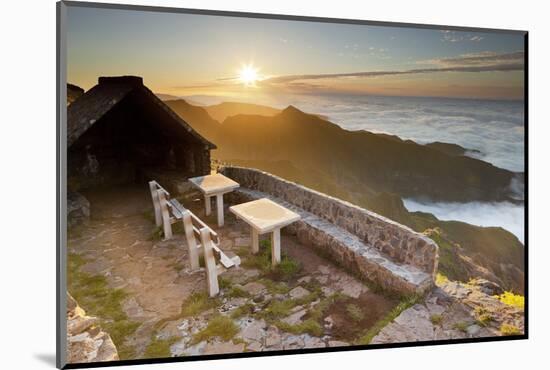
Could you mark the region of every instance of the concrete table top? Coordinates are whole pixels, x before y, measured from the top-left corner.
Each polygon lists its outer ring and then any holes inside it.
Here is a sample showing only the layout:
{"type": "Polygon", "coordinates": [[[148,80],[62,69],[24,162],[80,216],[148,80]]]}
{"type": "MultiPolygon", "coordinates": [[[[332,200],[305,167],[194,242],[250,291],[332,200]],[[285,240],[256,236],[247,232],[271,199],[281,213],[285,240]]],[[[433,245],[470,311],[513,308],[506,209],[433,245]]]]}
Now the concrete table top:
{"type": "Polygon", "coordinates": [[[215,174],[190,178],[189,181],[198,188],[206,195],[214,195],[222,193],[230,192],[239,187],[239,184],[231,179],[221,174],[217,173],[215,174]]]}
{"type": "Polygon", "coordinates": [[[233,191],[240,186],[238,183],[227,177],[221,174],[217,173],[215,174],[191,178],[188,180],[203,193],[205,198],[205,212],[207,216],[211,214],[211,197],[216,197],[218,227],[223,227],[224,223],[223,204],[223,194],[233,191]]]}
{"type": "Polygon", "coordinates": [[[254,228],[257,232],[261,234],[269,232],[275,229],[279,229],[301,219],[300,215],[266,198],[260,199],[230,207],[230,211],[254,228]]]}

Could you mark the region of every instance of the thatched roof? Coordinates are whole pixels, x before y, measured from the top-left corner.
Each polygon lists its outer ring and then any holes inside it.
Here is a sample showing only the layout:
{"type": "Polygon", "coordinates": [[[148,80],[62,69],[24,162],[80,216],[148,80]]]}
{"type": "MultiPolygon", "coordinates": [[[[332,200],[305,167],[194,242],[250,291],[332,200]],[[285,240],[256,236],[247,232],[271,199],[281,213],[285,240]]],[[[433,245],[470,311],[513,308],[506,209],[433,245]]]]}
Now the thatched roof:
{"type": "Polygon", "coordinates": [[[193,129],[190,125],[174,112],[151,91],[143,85],[143,78],[135,76],[123,76],[119,77],[99,77],[98,84],[89,90],[68,106],[67,135],[67,139],[69,148],[83,134],[129,94],[135,92],[145,96],[147,100],[161,108],[186,131],[205,145],[210,149],[216,149],[215,145],[206,139],[193,129]]]}

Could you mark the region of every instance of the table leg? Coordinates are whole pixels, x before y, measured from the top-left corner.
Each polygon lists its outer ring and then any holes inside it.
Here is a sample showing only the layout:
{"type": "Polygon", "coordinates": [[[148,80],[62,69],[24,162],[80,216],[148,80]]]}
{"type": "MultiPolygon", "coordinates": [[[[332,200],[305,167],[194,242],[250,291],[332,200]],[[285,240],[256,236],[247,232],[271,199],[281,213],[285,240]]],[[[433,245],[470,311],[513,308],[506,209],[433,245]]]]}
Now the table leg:
{"type": "Polygon", "coordinates": [[[223,202],[223,194],[220,194],[216,195],[217,215],[218,225],[219,227],[223,227],[224,225],[224,221],[223,202]]]}
{"type": "Polygon", "coordinates": [[[205,195],[205,210],[206,216],[209,216],[211,213],[211,202],[210,197],[205,195]]]}
{"type": "Polygon", "coordinates": [[[271,240],[272,250],[272,266],[274,266],[278,265],[281,261],[280,239],[280,229],[278,228],[272,232],[271,240]]]}
{"type": "Polygon", "coordinates": [[[252,239],[251,244],[252,242],[252,253],[255,254],[259,252],[259,237],[258,233],[255,228],[251,227],[251,235],[252,239]]]}

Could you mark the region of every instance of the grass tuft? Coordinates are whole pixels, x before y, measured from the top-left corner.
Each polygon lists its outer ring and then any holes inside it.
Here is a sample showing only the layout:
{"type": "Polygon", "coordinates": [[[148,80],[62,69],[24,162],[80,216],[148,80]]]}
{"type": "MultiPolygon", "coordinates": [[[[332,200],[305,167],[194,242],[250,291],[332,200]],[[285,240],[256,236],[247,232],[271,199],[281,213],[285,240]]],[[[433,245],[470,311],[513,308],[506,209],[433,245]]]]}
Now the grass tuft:
{"type": "Polygon", "coordinates": [[[244,267],[257,269],[261,271],[264,275],[269,276],[270,279],[282,281],[289,281],[296,277],[302,268],[301,264],[283,252],[281,256],[281,262],[275,267],[272,266],[271,250],[271,244],[270,240],[262,240],[260,243],[260,251],[256,254],[250,254],[249,251],[243,251],[243,260],[241,264],[244,267]]]}
{"type": "Polygon", "coordinates": [[[438,314],[434,314],[430,316],[430,320],[433,325],[440,325],[442,321],[442,315],[438,314]]]}
{"type": "Polygon", "coordinates": [[[254,309],[254,305],[250,303],[247,303],[243,305],[238,307],[234,310],[231,313],[231,318],[234,319],[249,315],[252,315],[254,309]]]}
{"type": "Polygon", "coordinates": [[[476,323],[481,326],[484,327],[488,326],[489,324],[493,319],[493,315],[486,309],[482,307],[476,307],[475,310],[476,323]]]}
{"type": "Polygon", "coordinates": [[[226,316],[218,315],[210,320],[207,327],[197,333],[193,336],[192,343],[196,344],[202,341],[217,337],[224,341],[229,341],[237,334],[239,330],[237,326],[232,319],[226,316]]]}
{"type": "Polygon", "coordinates": [[[453,325],[453,328],[462,332],[466,332],[469,325],[469,323],[467,322],[458,322],[453,325]]]}
{"type": "Polygon", "coordinates": [[[217,298],[210,298],[207,292],[200,292],[192,294],[182,305],[181,316],[182,317],[194,316],[200,313],[209,309],[214,308],[218,305],[219,301],[217,298]]]}
{"type": "Polygon", "coordinates": [[[323,329],[319,322],[311,318],[297,324],[293,325],[280,321],[276,322],[275,324],[280,330],[292,333],[293,334],[302,334],[307,333],[314,336],[319,336],[323,335],[323,329]]]}
{"type": "Polygon", "coordinates": [[[164,339],[159,339],[153,336],[152,340],[146,348],[144,352],[144,358],[166,358],[171,356],[170,347],[180,339],[175,337],[164,339]]]}
{"type": "Polygon", "coordinates": [[[359,306],[358,306],[354,304],[349,304],[347,305],[346,306],[346,311],[350,317],[354,322],[359,322],[364,319],[364,314],[359,306]]]}
{"type": "Polygon", "coordinates": [[[245,290],[238,286],[232,286],[228,293],[227,294],[228,297],[233,298],[245,298],[250,296],[248,292],[245,291],[245,290]]]}

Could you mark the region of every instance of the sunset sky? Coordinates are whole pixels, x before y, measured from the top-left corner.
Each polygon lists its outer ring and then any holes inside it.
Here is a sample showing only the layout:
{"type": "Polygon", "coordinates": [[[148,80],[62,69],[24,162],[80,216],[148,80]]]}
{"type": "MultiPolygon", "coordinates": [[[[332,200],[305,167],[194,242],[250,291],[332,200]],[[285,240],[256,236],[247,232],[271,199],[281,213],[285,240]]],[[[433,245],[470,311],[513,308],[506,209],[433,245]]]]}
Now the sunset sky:
{"type": "Polygon", "coordinates": [[[96,84],[98,76],[117,75],[138,75],[144,77],[145,84],[155,92],[183,96],[199,94],[234,97],[287,93],[296,94],[360,94],[432,96],[503,99],[521,99],[523,95],[523,35],[516,33],[481,33],[358,25],[305,22],[103,9],[80,8],[71,6],[68,10],[68,81],[87,89],[96,84]]]}

